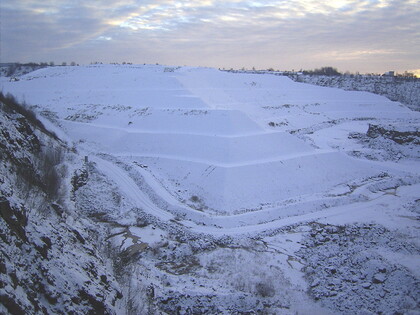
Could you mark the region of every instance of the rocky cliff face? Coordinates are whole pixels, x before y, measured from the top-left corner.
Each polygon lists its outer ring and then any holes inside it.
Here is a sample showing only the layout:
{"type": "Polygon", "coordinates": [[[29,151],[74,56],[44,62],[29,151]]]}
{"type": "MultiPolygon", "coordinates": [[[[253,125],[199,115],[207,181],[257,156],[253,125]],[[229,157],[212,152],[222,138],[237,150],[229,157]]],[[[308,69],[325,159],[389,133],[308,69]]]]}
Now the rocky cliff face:
{"type": "Polygon", "coordinates": [[[77,155],[69,150],[54,134],[45,129],[35,116],[10,98],[6,98],[1,95],[0,110],[0,260],[0,313],[21,314],[110,314],[119,313],[122,295],[114,276],[108,260],[104,255],[100,236],[95,232],[97,228],[94,223],[87,218],[79,216],[72,208],[70,199],[72,171],[69,167],[69,160],[78,160],[77,155]]]}
{"type": "Polygon", "coordinates": [[[300,75],[291,75],[290,78],[298,82],[302,82],[321,86],[342,88],[340,89],[355,91],[365,91],[381,95],[383,95],[393,101],[398,101],[416,111],[420,111],[420,79],[411,79],[392,77],[368,76],[342,76],[300,75]]]}

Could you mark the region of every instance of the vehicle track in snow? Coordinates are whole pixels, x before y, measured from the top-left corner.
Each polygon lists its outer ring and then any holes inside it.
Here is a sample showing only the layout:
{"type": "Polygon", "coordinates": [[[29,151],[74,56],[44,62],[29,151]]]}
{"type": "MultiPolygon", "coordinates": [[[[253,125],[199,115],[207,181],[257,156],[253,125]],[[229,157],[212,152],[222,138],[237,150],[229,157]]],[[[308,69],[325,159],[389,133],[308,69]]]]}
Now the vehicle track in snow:
{"type": "Polygon", "coordinates": [[[121,190],[134,204],[145,212],[164,222],[174,221],[178,223],[191,232],[207,234],[215,236],[229,235],[256,234],[297,224],[345,214],[350,210],[356,216],[358,212],[363,213],[367,207],[374,207],[385,202],[387,198],[398,198],[394,196],[384,193],[375,193],[369,192],[367,184],[357,188],[365,194],[365,196],[370,195],[367,200],[343,204],[312,212],[275,219],[268,222],[261,222],[264,215],[267,214],[267,210],[254,211],[235,215],[221,216],[216,216],[204,213],[190,208],[184,205],[170,196],[168,192],[162,193],[163,188],[150,176],[146,180],[154,192],[161,196],[167,201],[187,210],[186,217],[184,220],[177,219],[175,215],[159,207],[152,201],[148,195],[143,192],[132,178],[122,169],[113,163],[105,160],[94,155],[90,159],[96,164],[96,168],[111,180],[114,181],[121,190]],[[201,223],[196,223],[190,214],[199,215],[201,223]],[[216,226],[223,221],[227,227],[216,226]],[[248,224],[242,225],[247,220],[248,224]],[[260,217],[259,222],[255,219],[260,217]]]}
{"type": "Polygon", "coordinates": [[[116,166],[112,163],[97,157],[91,157],[91,161],[95,162],[97,168],[105,175],[113,181],[114,181],[124,194],[134,202],[138,207],[163,220],[166,221],[174,219],[174,215],[157,207],[144,192],[142,192],[134,181],[120,168],[116,166]]]}

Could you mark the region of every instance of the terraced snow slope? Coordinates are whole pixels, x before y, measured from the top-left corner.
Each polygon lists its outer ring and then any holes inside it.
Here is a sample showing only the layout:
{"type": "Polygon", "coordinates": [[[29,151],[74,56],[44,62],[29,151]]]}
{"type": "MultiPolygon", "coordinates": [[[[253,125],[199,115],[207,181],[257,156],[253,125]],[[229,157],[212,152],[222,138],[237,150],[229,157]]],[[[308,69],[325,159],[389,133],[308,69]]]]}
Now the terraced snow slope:
{"type": "MultiPolygon", "coordinates": [[[[296,83],[285,77],[249,74],[232,74],[213,69],[175,68],[156,66],[101,66],[57,67],[38,70],[21,78],[19,82],[3,82],[3,89],[19,96],[61,127],[72,141],[92,156],[102,153],[101,158],[133,167],[151,188],[148,198],[164,200],[169,205],[165,211],[174,215],[182,214],[185,219],[218,227],[224,225],[233,227],[278,219],[286,215],[310,212],[324,207],[367,198],[348,187],[359,187],[383,180],[409,175],[408,170],[417,177],[420,171],[417,163],[414,168],[389,166],[379,162],[356,158],[348,153],[361,149],[347,138],[351,132],[366,132],[369,122],[417,118],[418,114],[386,98],[363,92],[351,92],[296,83]],[[235,215],[253,210],[261,213],[239,223],[235,215]],[[230,215],[220,220],[218,215],[230,215]]],[[[125,174],[121,164],[112,164],[123,171],[112,174],[125,174]]],[[[96,162],[105,169],[109,168],[96,157],[96,162]]]]}
{"type": "MultiPolygon", "coordinates": [[[[191,313],[230,314],[234,313],[315,314],[417,313],[419,297],[419,264],[420,114],[386,98],[363,92],[351,92],[293,82],[288,78],[271,75],[235,74],[209,69],[164,67],[160,66],[103,65],[82,67],[50,67],[25,75],[15,82],[0,78],[2,92],[11,93],[30,104],[43,118],[45,124],[79,152],[70,168],[74,170],[72,200],[69,204],[88,227],[97,229],[110,252],[115,273],[120,281],[127,314],[191,313]]],[[[103,280],[92,273],[91,285],[103,280]]],[[[75,223],[64,215],[62,219],[69,225],[75,223]]],[[[13,144],[13,137],[3,142],[13,144]]]]}

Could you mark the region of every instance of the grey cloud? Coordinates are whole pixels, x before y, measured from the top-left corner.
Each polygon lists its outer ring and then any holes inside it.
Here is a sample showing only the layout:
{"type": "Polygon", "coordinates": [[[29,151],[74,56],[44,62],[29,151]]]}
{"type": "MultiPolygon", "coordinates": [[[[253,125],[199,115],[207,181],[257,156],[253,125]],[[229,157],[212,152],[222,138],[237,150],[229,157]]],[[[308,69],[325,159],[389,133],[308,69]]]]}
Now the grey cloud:
{"type": "Polygon", "coordinates": [[[101,1],[101,7],[95,7],[94,2],[48,1],[27,1],[27,7],[18,6],[13,9],[10,1],[3,0],[2,21],[2,55],[8,59],[12,57],[27,59],[34,55],[46,61],[52,56],[79,56],[81,62],[90,62],[93,55],[110,61],[117,57],[137,62],[165,62],[177,64],[196,64],[215,66],[283,66],[283,68],[314,67],[331,63],[336,66],[352,70],[367,70],[388,66],[418,68],[420,45],[418,16],[420,12],[414,1],[400,0],[389,1],[389,6],[380,8],[371,1],[356,1],[345,7],[333,11],[328,1],[313,1],[314,9],[308,10],[303,1],[212,1],[208,3],[164,0],[156,1],[101,1]],[[51,9],[55,14],[36,13],[30,9],[46,10],[51,9]],[[114,39],[107,41],[94,41],[100,37],[114,39]]]}

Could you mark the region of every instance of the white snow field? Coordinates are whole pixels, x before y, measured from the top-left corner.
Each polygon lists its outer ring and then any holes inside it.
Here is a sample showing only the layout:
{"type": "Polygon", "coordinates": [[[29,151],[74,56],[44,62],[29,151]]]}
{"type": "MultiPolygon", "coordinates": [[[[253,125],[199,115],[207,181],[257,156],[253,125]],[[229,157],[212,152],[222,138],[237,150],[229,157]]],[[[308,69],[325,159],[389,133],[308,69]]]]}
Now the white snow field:
{"type": "MultiPolygon", "coordinates": [[[[134,166],[150,187],[149,194],[156,195],[173,206],[160,218],[165,219],[181,213],[184,219],[197,223],[231,228],[258,224],[335,205],[371,198],[362,190],[351,190],[348,185],[366,187],[375,182],[410,176],[418,177],[420,169],[419,163],[399,165],[356,158],[347,153],[360,149],[356,142],[348,139],[349,132],[366,132],[369,122],[418,119],[420,114],[383,97],[363,92],[351,92],[296,83],[286,77],[252,74],[232,74],[214,69],[181,67],[96,65],[81,67],[57,67],[41,69],[26,75],[16,82],[3,82],[3,90],[36,107],[37,111],[53,120],[86,155],[93,157],[98,154],[134,166]]],[[[122,169],[111,174],[120,186],[128,185],[129,175],[122,169]]],[[[118,164],[100,163],[98,157],[94,161],[107,172],[113,167],[119,168],[118,164]]],[[[153,198],[133,187],[131,197],[142,194],[142,200],[153,198]]],[[[156,207],[147,207],[146,204],[139,204],[153,215],[160,215],[156,207]]]]}
{"type": "MultiPolygon", "coordinates": [[[[17,82],[0,77],[2,93],[10,93],[33,107],[48,127],[90,161],[82,167],[89,175],[87,182],[73,194],[76,213],[88,213],[98,220],[101,231],[125,260],[116,260],[115,269],[126,272],[122,280],[128,313],[179,314],[325,314],[418,313],[420,296],[418,276],[419,265],[420,137],[420,114],[399,103],[371,93],[346,91],[294,82],[286,77],[263,74],[230,73],[214,69],[147,65],[92,65],[77,67],[49,67],[21,76],[17,82]]],[[[73,170],[83,165],[83,161],[74,161],[73,170]]]]}

